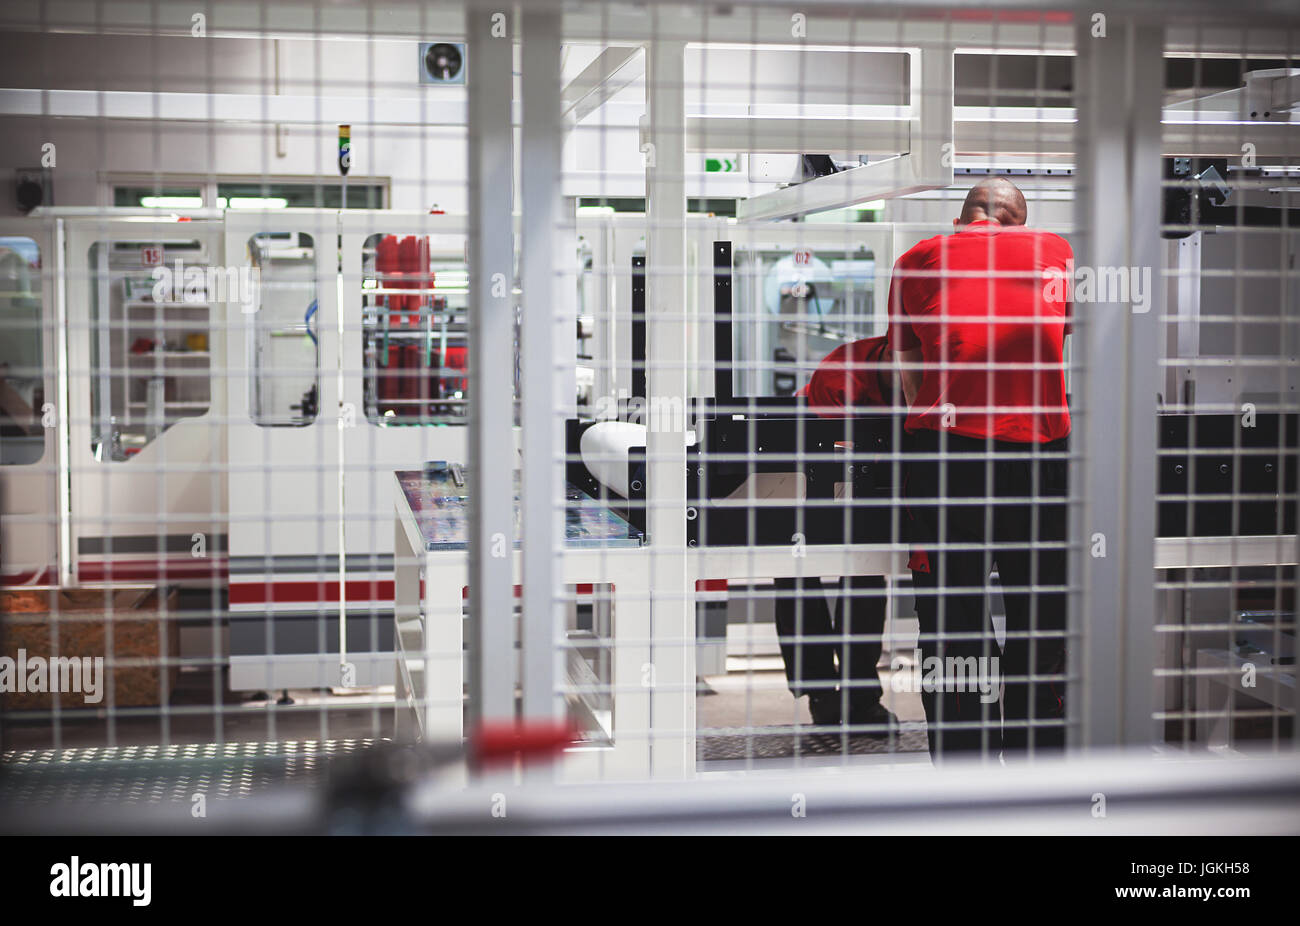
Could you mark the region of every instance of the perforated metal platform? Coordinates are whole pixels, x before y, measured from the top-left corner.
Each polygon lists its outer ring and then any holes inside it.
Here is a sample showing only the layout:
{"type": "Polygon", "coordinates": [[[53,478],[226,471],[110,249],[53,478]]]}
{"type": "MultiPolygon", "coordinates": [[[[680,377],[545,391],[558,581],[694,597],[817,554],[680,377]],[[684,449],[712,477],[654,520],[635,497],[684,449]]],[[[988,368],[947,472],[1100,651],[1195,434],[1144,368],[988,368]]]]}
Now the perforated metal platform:
{"type": "Polygon", "coordinates": [[[26,805],[190,802],[199,793],[209,800],[237,799],[285,782],[310,789],[321,783],[325,766],[331,759],[361,751],[384,741],[375,739],[338,739],[147,746],[100,747],[76,749],[11,751],[0,756],[0,800],[26,805]]]}
{"type": "Polygon", "coordinates": [[[896,753],[923,753],[928,749],[925,725],[905,723],[892,737],[861,735],[842,736],[828,733],[796,733],[791,730],[774,732],[745,731],[727,734],[701,733],[697,740],[697,759],[701,761],[748,759],[780,759],[802,757],[896,753]]]}

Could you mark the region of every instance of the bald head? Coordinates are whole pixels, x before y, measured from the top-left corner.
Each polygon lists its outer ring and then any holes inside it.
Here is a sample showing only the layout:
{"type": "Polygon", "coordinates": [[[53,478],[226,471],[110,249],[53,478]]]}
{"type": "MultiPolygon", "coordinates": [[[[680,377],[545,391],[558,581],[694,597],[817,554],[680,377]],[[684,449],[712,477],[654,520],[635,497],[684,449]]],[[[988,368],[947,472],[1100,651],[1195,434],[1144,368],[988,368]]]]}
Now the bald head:
{"type": "Polygon", "coordinates": [[[964,225],[983,220],[993,220],[1002,225],[1024,225],[1027,217],[1027,207],[1023,195],[1016,185],[1004,177],[989,177],[977,183],[966,196],[958,224],[964,225]]]}

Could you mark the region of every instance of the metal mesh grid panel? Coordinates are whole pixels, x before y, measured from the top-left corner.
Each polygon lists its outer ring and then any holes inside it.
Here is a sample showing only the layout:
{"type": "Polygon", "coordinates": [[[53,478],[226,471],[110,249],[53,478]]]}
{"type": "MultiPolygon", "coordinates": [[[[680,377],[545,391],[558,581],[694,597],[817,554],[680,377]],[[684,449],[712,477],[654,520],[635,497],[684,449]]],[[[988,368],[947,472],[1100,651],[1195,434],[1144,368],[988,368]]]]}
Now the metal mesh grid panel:
{"type": "Polygon", "coordinates": [[[1157,581],[1155,735],[1179,748],[1242,751],[1288,749],[1294,737],[1294,575],[1296,415],[1295,192],[1285,184],[1295,139],[1269,133],[1287,118],[1261,96],[1262,88],[1290,73],[1291,59],[1262,60],[1242,49],[1238,87],[1217,90],[1227,78],[1221,61],[1193,50],[1178,62],[1179,101],[1171,107],[1196,139],[1202,123],[1231,125],[1231,139],[1215,146],[1218,155],[1194,150],[1163,160],[1163,232],[1167,297],[1161,311],[1161,395],[1158,524],[1163,560],[1157,581]]]}
{"type": "Polygon", "coordinates": [[[3,755],[3,779],[8,799],[21,806],[92,806],[168,802],[193,803],[196,794],[215,801],[243,799],[272,787],[286,785],[308,789],[317,787],[327,762],[377,745],[372,739],[370,740],[259,742],[133,747],[96,747],[81,749],[11,751],[3,755]]]}
{"type": "Polygon", "coordinates": [[[10,140],[1,173],[15,194],[0,207],[1,726],[5,797],[14,803],[176,801],[196,782],[224,797],[318,778],[317,758],[357,751],[374,788],[410,786],[413,767],[452,790],[502,769],[521,785],[841,775],[1094,759],[1117,747],[1181,758],[1294,752],[1297,431],[1297,21],[1283,8],[1144,3],[1124,12],[998,3],[985,13],[928,4],[416,3],[136,4],[109,0],[92,6],[22,3],[0,13],[0,117],[10,140]]]}

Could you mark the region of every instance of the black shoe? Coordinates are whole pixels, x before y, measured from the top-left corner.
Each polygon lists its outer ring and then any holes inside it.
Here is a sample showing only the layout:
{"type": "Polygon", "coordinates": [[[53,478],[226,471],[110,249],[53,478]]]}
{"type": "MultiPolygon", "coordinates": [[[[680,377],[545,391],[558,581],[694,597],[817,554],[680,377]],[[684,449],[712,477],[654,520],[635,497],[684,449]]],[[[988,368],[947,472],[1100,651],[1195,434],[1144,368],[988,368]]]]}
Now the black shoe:
{"type": "Polygon", "coordinates": [[[841,715],[840,692],[832,690],[812,693],[808,695],[810,713],[814,725],[821,726],[837,726],[841,724],[841,715]]]}
{"type": "Polygon", "coordinates": [[[855,735],[886,736],[892,730],[897,728],[897,720],[891,711],[883,706],[877,698],[851,698],[849,706],[849,723],[854,729],[850,731],[855,735]]]}

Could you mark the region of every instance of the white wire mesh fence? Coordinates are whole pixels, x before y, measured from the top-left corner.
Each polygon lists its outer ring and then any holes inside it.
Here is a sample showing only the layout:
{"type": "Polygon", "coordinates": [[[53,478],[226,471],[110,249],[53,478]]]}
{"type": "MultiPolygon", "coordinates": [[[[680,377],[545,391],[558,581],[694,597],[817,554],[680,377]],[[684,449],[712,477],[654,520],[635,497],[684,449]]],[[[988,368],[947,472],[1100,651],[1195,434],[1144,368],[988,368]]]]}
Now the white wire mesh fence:
{"type": "Polygon", "coordinates": [[[91,11],[41,4],[6,10],[0,102],[16,199],[0,226],[4,339],[0,481],[4,502],[3,729],[6,767],[20,778],[71,748],[92,771],[149,751],[215,771],[230,747],[255,744],[272,763],[390,740],[449,748],[462,777],[493,761],[549,756],[540,777],[564,782],[1030,761],[1132,746],[1175,754],[1293,752],[1296,510],[1296,24],[1276,9],[1141,6],[1122,15],[1018,6],[982,17],[936,7],[619,4],[280,4],[258,8],[106,3],[91,11]]]}

